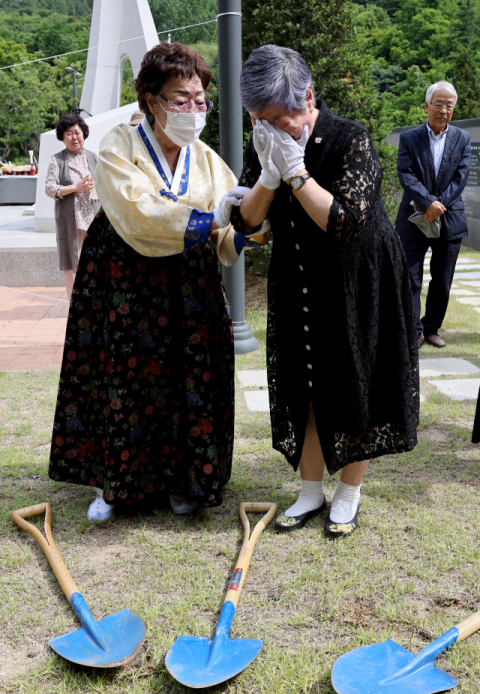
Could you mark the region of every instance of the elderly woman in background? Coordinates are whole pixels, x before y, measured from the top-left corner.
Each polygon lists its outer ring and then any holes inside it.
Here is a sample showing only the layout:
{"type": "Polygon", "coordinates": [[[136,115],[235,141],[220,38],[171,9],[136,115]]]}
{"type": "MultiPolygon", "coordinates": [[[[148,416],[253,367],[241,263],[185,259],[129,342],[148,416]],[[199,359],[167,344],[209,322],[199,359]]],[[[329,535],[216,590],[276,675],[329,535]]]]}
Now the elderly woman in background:
{"type": "Polygon", "coordinates": [[[79,115],[67,114],[61,116],[56,125],[57,139],[64,142],[66,149],[52,156],[48,167],[45,186],[45,193],[55,200],[55,213],[57,244],[60,268],[63,272],[68,298],[71,297],[78,260],[87,231],[99,207],[98,200],[92,200],[90,196],[94,188],[94,178],[97,158],[94,153],[84,148],[84,142],[89,136],[89,127],[79,115]]]}
{"type": "Polygon", "coordinates": [[[97,494],[87,514],[91,521],[104,521],[112,515],[115,503],[157,501],[160,495],[167,494],[173,513],[189,513],[199,506],[218,506],[222,501],[222,487],[229,481],[232,461],[234,413],[234,355],[231,323],[217,259],[227,266],[236,263],[243,246],[255,244],[234,231],[230,224],[231,206],[240,204],[243,191],[235,188],[237,180],[219,156],[198,139],[212,106],[205,93],[212,76],[200,54],[179,43],[160,43],[145,55],[135,84],[140,107],[145,115],[139,126],[118,125],[102,139],[95,183],[103,209],[90,228],[82,254],[71,303],[54,425],[49,474],[52,479],[95,487],[97,494]]]}
{"type": "Polygon", "coordinates": [[[237,229],[248,235],[268,217],[274,235],[268,289],[267,361],[273,444],[301,474],[300,498],[276,520],[277,531],[288,531],[302,527],[308,519],[327,508],[323,488],[324,465],[331,474],[342,470],[324,530],[330,538],[350,535],[356,528],[361,483],[371,457],[411,450],[415,445],[419,406],[418,351],[412,293],[403,250],[385,211],[381,196],[382,170],[369,134],[361,124],[334,115],[322,100],[315,100],[310,69],[301,56],[294,51],[272,45],[255,49],[244,65],[241,76],[241,98],[253,121],[253,136],[246,148],[244,168],[239,183],[252,189],[231,216],[237,229]]]}

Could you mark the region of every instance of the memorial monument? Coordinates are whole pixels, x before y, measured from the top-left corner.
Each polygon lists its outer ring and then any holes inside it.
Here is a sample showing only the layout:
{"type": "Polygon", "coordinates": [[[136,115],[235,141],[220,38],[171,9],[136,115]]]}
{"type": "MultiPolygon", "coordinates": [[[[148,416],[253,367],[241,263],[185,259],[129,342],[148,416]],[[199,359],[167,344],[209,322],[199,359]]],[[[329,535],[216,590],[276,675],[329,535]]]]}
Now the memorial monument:
{"type": "Polygon", "coordinates": [[[144,54],[160,41],[158,36],[149,5],[148,0],[95,0],[93,8],[86,72],[81,96],[80,107],[94,116],[119,107],[124,63],[129,59],[135,76],[138,74],[144,54]]]}

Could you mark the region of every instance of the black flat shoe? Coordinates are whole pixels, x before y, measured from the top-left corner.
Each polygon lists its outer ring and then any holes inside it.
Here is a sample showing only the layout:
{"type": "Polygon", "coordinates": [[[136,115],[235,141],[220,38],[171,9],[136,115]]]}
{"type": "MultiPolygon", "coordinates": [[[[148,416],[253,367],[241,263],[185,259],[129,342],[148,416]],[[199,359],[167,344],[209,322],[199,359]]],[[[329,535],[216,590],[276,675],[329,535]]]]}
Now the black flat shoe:
{"type": "Polygon", "coordinates": [[[318,508],[295,517],[290,517],[282,514],[276,518],[274,525],[275,530],[278,532],[288,532],[302,528],[309,519],[323,512],[326,508],[327,503],[325,497],[322,505],[318,508]]]}
{"type": "Polygon", "coordinates": [[[346,537],[350,536],[356,529],[358,525],[358,507],[353,519],[347,523],[334,523],[330,518],[330,513],[325,522],[324,529],[326,537],[334,539],[346,537]]]}

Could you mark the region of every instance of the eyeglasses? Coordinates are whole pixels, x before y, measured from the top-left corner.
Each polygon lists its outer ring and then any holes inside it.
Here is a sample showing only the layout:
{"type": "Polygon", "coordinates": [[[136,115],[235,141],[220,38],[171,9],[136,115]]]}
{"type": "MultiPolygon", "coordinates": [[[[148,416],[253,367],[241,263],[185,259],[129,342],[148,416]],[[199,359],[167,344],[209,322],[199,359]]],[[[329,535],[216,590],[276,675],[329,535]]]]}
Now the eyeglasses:
{"type": "Polygon", "coordinates": [[[213,109],[213,104],[211,101],[207,100],[195,102],[191,101],[181,102],[173,102],[166,98],[162,94],[158,95],[166,102],[167,102],[173,111],[182,113],[189,112],[193,109],[194,110],[200,112],[204,112],[208,113],[213,109]]]}
{"type": "Polygon", "coordinates": [[[431,107],[435,109],[436,111],[440,111],[444,109],[448,112],[453,112],[453,111],[455,107],[454,105],[448,105],[440,103],[430,103],[431,107]]]}

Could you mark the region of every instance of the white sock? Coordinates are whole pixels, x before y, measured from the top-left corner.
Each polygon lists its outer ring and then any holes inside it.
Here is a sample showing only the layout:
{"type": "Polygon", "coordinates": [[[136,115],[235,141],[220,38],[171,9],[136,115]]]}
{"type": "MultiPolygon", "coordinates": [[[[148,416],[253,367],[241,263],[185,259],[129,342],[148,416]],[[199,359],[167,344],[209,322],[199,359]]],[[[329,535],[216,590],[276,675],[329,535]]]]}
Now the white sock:
{"type": "Polygon", "coordinates": [[[287,509],[284,514],[289,517],[296,517],[307,512],[319,508],[323,502],[324,498],[324,485],[323,481],[311,481],[302,479],[300,495],[294,505],[287,509]]]}
{"type": "Polygon", "coordinates": [[[107,502],[103,501],[104,490],[94,487],[94,489],[98,497],[96,498],[101,497],[103,503],[98,506],[98,508],[99,512],[103,513],[111,509],[111,506],[115,504],[110,504],[107,502]]]}
{"type": "Polygon", "coordinates": [[[330,511],[330,520],[334,523],[348,523],[354,518],[359,504],[361,485],[357,486],[349,485],[339,481],[335,491],[330,511]]]}

